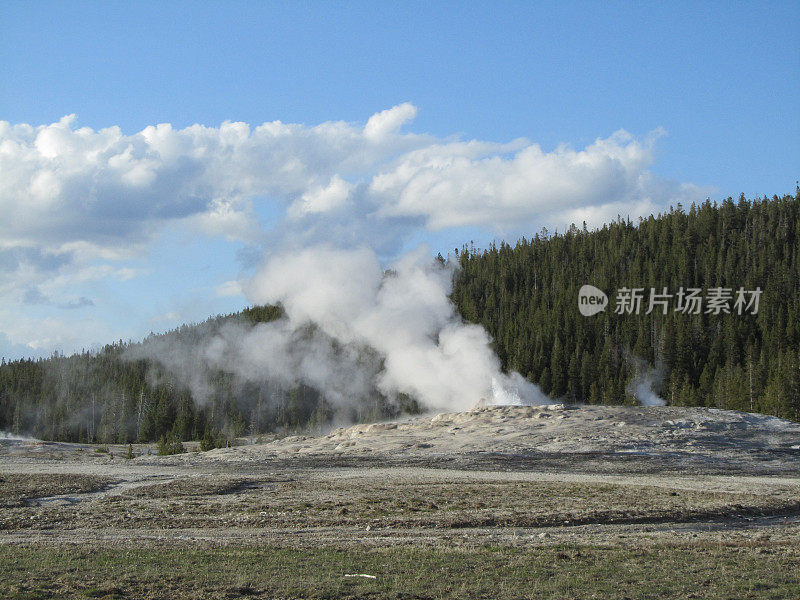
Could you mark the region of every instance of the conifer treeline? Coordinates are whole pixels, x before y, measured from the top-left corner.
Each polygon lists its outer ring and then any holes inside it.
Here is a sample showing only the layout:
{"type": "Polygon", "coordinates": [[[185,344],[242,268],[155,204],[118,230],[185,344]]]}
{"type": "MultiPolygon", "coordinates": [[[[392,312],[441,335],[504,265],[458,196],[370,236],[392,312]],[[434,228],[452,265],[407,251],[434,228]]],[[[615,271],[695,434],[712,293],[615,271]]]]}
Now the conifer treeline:
{"type": "MultiPolygon", "coordinates": [[[[771,200],[708,202],[634,223],[619,220],[593,232],[574,227],[562,234],[541,233],[512,247],[504,243],[481,252],[468,248],[456,253],[458,264],[452,297],[464,319],[485,325],[505,368],[519,371],[554,398],[593,403],[632,402],[631,384],[648,366],[658,366],[655,389],[669,404],[706,406],[761,412],[800,421],[800,189],[796,195],[771,200]],[[762,289],[758,314],[685,314],[672,310],[644,315],[649,288],[675,293],[681,288],[762,289]],[[578,290],[585,282],[606,291],[611,302],[604,312],[585,318],[577,309],[578,290]],[[622,287],[647,289],[640,315],[614,313],[614,294],[622,287]]],[[[214,439],[324,425],[334,413],[319,391],[300,385],[288,389],[271,381],[241,382],[225,371],[209,374],[209,397],[199,404],[181,382],[150,359],[131,359],[139,345],[119,341],[96,352],[34,360],[19,360],[0,363],[0,429],[53,440],[115,442],[154,441],[171,432],[179,439],[214,439]]],[[[282,312],[276,307],[253,307],[235,315],[217,317],[158,336],[186,346],[212,335],[228,320],[256,323],[277,319],[282,312]]],[[[398,408],[376,395],[354,404],[349,419],[368,420],[392,414],[398,408]]],[[[406,411],[418,408],[412,400],[404,398],[406,411]]]]}
{"type": "Polygon", "coordinates": [[[0,429],[50,440],[113,443],[154,441],[169,433],[180,440],[204,439],[216,445],[236,436],[322,425],[330,419],[330,408],[318,392],[305,386],[287,388],[270,381],[250,383],[238,381],[227,372],[206,373],[210,390],[203,402],[197,402],[176,373],[168,372],[157,362],[147,358],[135,358],[146,345],[155,340],[180,348],[187,348],[213,336],[228,321],[251,323],[271,321],[281,316],[280,308],[266,306],[249,308],[238,314],[214,317],[198,325],[181,327],[165,334],[150,336],[140,344],[118,342],[107,345],[98,352],[31,360],[4,361],[0,367],[0,429]]]}
{"type": "Polygon", "coordinates": [[[800,189],[795,196],[749,201],[742,196],[737,203],[729,198],[718,205],[707,202],[684,211],[679,205],[666,214],[633,223],[622,219],[591,232],[573,226],[563,235],[539,234],[512,247],[504,243],[481,252],[465,248],[457,258],[460,265],[452,297],[464,319],[483,324],[494,338],[496,350],[505,367],[519,371],[553,397],[591,403],[631,402],[630,383],[645,370],[642,361],[657,368],[655,390],[671,405],[696,405],[765,413],[800,421],[800,189]],[[688,314],[677,311],[677,299],[673,297],[666,316],[659,305],[646,316],[651,287],[661,294],[664,288],[674,296],[682,288],[732,288],[731,312],[688,314]],[[592,284],[609,294],[609,305],[604,312],[586,318],[578,311],[578,291],[583,284],[592,284]],[[645,288],[640,314],[615,314],[615,294],[622,288],[645,288]],[[737,289],[762,290],[757,315],[738,314],[734,304],[737,289]]]}

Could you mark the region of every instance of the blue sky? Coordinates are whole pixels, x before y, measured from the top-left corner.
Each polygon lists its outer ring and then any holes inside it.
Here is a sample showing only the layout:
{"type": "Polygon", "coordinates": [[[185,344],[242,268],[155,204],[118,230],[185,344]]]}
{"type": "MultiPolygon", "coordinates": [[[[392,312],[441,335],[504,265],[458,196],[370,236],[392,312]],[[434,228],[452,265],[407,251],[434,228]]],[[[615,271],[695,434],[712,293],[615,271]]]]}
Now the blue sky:
{"type": "Polygon", "coordinates": [[[656,3],[580,2],[526,3],[6,2],[0,4],[0,119],[10,125],[0,132],[0,207],[5,215],[0,230],[0,356],[42,356],[141,335],[243,307],[249,300],[240,290],[265,252],[321,241],[338,245],[367,244],[387,261],[421,241],[444,253],[463,242],[518,237],[584,217],[594,226],[619,213],[634,216],[695,199],[792,193],[800,171],[800,46],[796,32],[800,6],[795,2],[656,3]],[[158,123],[171,123],[170,132],[138,135],[158,123]],[[248,130],[221,128],[225,121],[247,123],[248,130]],[[184,130],[195,123],[209,128],[204,132],[184,130]],[[256,135],[258,125],[282,123],[256,135]]]}

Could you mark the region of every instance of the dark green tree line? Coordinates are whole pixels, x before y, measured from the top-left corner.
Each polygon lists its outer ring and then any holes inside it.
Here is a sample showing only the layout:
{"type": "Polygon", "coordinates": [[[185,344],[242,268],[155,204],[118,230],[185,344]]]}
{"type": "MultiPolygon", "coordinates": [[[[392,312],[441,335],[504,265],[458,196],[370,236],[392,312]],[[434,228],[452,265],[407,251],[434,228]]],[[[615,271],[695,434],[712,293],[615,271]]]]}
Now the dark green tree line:
{"type": "Polygon", "coordinates": [[[797,420],[800,416],[800,190],[795,196],[749,201],[742,196],[736,203],[730,198],[718,205],[707,201],[686,211],[679,205],[665,214],[634,222],[620,219],[595,231],[573,226],[563,234],[550,235],[545,231],[511,246],[504,243],[482,251],[466,248],[457,253],[458,269],[452,297],[464,319],[481,324],[490,332],[504,368],[518,370],[552,397],[591,403],[631,402],[630,385],[645,364],[658,368],[657,392],[670,404],[705,406],[766,413],[797,420]],[[650,287],[661,293],[664,287],[673,295],[681,288],[762,289],[757,315],[737,314],[731,301],[731,314],[686,314],[675,311],[675,298],[664,316],[659,308],[645,315],[650,287]],[[583,284],[591,284],[609,293],[610,307],[595,316],[585,317],[577,310],[578,291],[583,284]],[[622,287],[646,289],[640,314],[614,314],[614,293],[622,287]]]}

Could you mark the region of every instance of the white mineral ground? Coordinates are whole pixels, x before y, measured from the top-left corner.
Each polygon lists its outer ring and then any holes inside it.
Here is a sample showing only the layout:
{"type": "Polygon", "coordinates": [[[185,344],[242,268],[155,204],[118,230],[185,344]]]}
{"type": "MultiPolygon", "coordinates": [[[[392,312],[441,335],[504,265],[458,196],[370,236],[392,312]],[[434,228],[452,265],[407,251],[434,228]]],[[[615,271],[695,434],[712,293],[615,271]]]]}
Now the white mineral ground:
{"type": "MultiPolygon", "coordinates": [[[[525,545],[572,542],[621,544],[706,539],[765,539],[800,542],[800,424],[762,415],[701,408],[549,405],[480,407],[468,412],[421,416],[399,421],[356,425],[316,436],[303,435],[223,449],[165,457],[146,455],[124,461],[125,446],[112,447],[113,459],[80,445],[5,440],[0,446],[0,474],[65,473],[102,475],[114,481],[95,492],[27,500],[27,506],[3,513],[0,544],[22,542],[69,543],[84,540],[184,540],[207,543],[365,544],[386,545],[407,541],[429,544],[503,543],[525,545]],[[474,526],[424,525],[423,521],[359,520],[348,512],[341,522],[287,522],[287,515],[277,511],[256,522],[247,499],[267,506],[278,493],[293,501],[290,488],[307,500],[309,515],[323,504],[341,501],[351,485],[355,496],[388,494],[386,486],[418,490],[419,486],[445,486],[457,497],[462,486],[482,486],[547,485],[610,485],[625,490],[660,490],[677,496],[673,520],[666,511],[648,523],[646,502],[636,500],[639,519],[575,523],[568,516],[558,523],[510,525],[485,523],[492,499],[474,526]],[[121,528],[94,518],[90,507],[138,492],[136,487],[214,480],[244,479],[247,483],[201,502],[214,502],[217,517],[199,527],[178,520],[169,525],[132,520],[121,528]],[[712,515],[681,515],[680,502],[682,493],[729,493],[712,515]],[[44,519],[41,529],[23,519],[44,519]]],[[[548,506],[546,500],[539,507],[529,502],[524,510],[550,517],[558,514],[558,506],[548,506]]],[[[166,515],[168,500],[161,499],[154,512],[166,515]]]]}

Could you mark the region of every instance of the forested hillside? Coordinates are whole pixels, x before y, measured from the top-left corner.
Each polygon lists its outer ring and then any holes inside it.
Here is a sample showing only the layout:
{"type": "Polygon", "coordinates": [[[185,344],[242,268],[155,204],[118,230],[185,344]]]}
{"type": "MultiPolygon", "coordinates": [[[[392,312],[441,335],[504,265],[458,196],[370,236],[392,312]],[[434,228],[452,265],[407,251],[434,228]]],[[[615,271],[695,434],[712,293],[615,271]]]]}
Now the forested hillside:
{"type": "Polygon", "coordinates": [[[630,385],[636,376],[650,375],[655,389],[669,404],[707,406],[764,413],[800,420],[800,191],[794,196],[753,201],[728,199],[718,205],[707,202],[684,211],[679,205],[667,214],[632,223],[623,219],[592,232],[574,227],[562,235],[539,234],[516,244],[461,252],[453,299],[465,319],[483,324],[495,339],[496,350],[505,367],[519,371],[553,397],[592,403],[631,401],[630,385]],[[678,311],[676,295],[681,288],[700,288],[707,296],[710,288],[731,288],[730,314],[709,312],[706,305],[696,315],[678,311]],[[606,311],[586,318],[578,310],[578,290],[584,283],[593,285],[608,293],[610,304],[606,311]],[[615,313],[614,295],[623,288],[645,288],[640,314],[615,313]],[[737,289],[762,290],[757,315],[734,309],[737,289]],[[673,294],[665,316],[661,306],[645,315],[650,287],[661,293],[673,294]]]}
{"type": "MultiPolygon", "coordinates": [[[[207,374],[210,393],[201,403],[195,399],[179,373],[171,372],[157,361],[146,357],[149,345],[160,342],[175,348],[189,348],[211,338],[226,324],[237,323],[247,326],[276,319],[282,314],[280,308],[267,306],[246,309],[240,313],[212,318],[198,325],[185,326],[165,334],[150,336],[141,343],[115,342],[94,353],[86,352],[70,356],[54,356],[48,359],[3,362],[0,366],[0,430],[29,434],[43,439],[112,443],[117,442],[154,441],[169,433],[182,440],[205,438],[206,445],[220,445],[237,436],[321,426],[330,420],[332,411],[319,392],[306,386],[286,387],[271,381],[243,382],[222,371],[207,374]]],[[[374,402],[349,416],[354,420],[379,418],[386,411],[374,402]]]]}
{"type": "MultiPolygon", "coordinates": [[[[574,227],[562,234],[542,232],[530,239],[480,250],[464,247],[452,260],[458,261],[452,298],[465,320],[483,324],[494,338],[496,350],[506,368],[517,370],[555,399],[594,403],[634,402],[632,386],[645,380],[668,404],[709,406],[767,413],[800,421],[800,191],[793,197],[705,204],[632,223],[621,219],[596,231],[574,227]],[[676,310],[679,289],[731,288],[730,313],[701,310],[696,315],[676,310]],[[588,283],[606,292],[611,302],[604,312],[587,317],[578,311],[578,289],[588,283]],[[640,314],[615,312],[615,296],[620,288],[645,288],[640,314]],[[762,290],[757,311],[737,311],[734,302],[737,289],[762,290]],[[650,287],[672,295],[666,316],[659,307],[646,315],[650,287]]],[[[285,387],[272,381],[242,382],[222,371],[210,373],[208,397],[198,403],[182,380],[136,350],[143,345],[118,342],[96,352],[38,360],[1,361],[0,368],[0,429],[47,439],[109,442],[152,441],[170,433],[183,440],[205,437],[209,445],[237,435],[296,430],[329,422],[334,413],[320,391],[304,386],[285,387]]],[[[213,334],[232,320],[246,325],[276,319],[282,314],[278,307],[257,307],[149,338],[189,347],[213,334]]],[[[399,407],[376,394],[353,404],[349,420],[368,420],[418,408],[412,398],[399,407]]]]}

